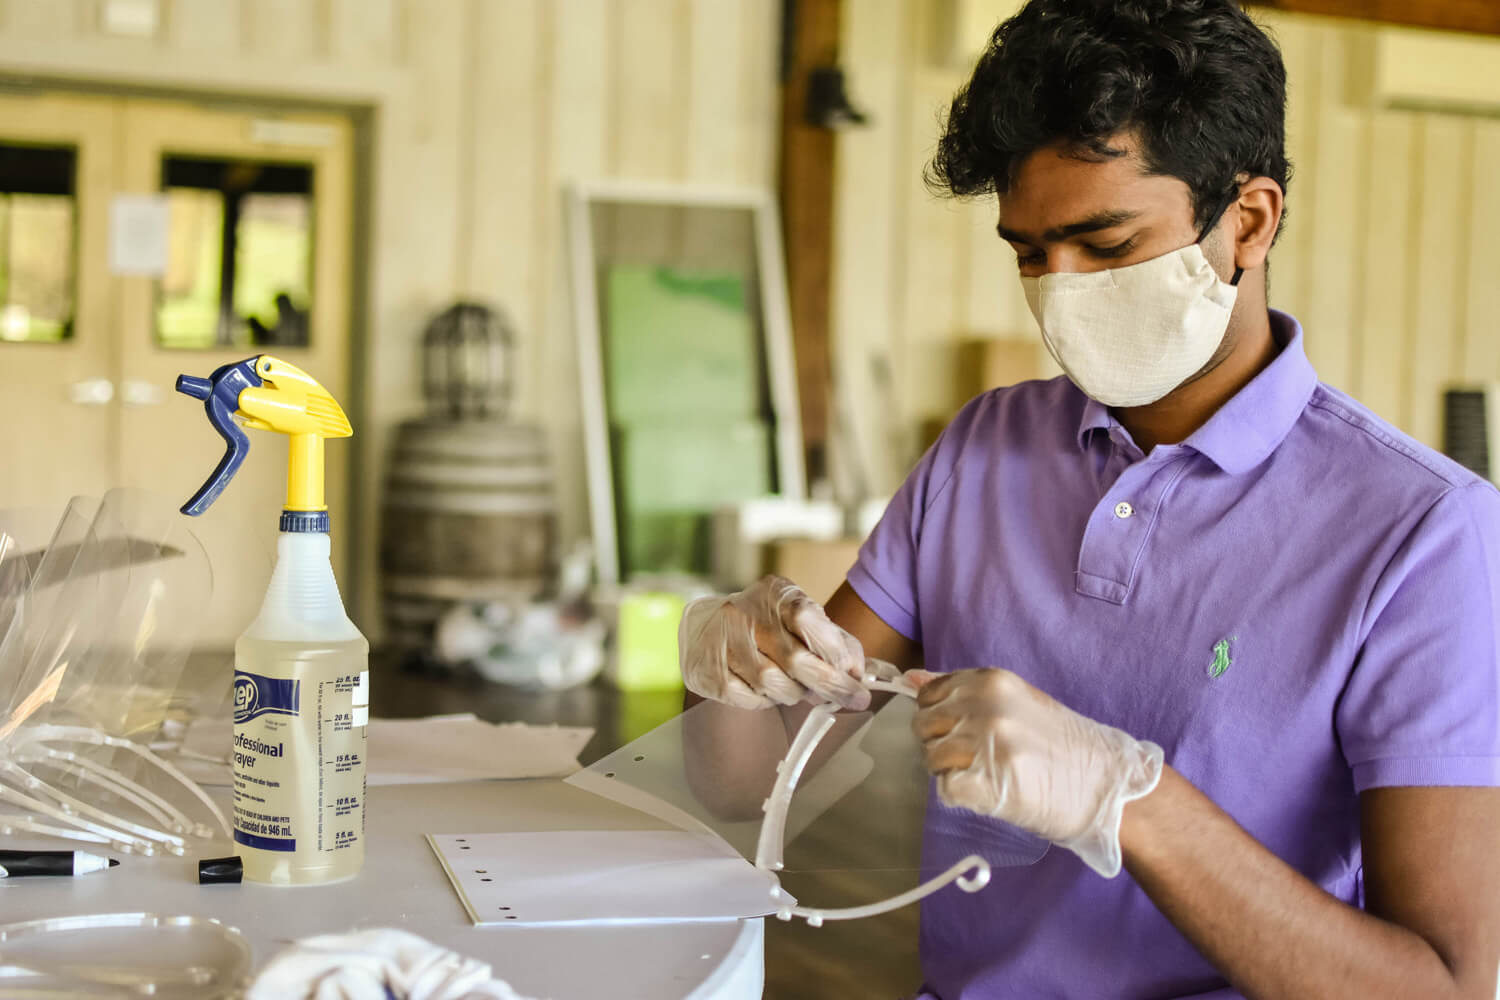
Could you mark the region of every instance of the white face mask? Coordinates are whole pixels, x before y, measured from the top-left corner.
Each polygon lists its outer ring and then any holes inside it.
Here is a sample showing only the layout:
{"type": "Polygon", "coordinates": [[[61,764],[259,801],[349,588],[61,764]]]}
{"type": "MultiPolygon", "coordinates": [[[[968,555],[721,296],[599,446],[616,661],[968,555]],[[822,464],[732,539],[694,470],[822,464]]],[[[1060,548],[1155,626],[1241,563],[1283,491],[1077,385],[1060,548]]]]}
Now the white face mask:
{"type": "Polygon", "coordinates": [[[1108,406],[1125,407],[1147,405],[1164,397],[1206,366],[1223,340],[1237,295],[1236,285],[1222,282],[1197,243],[1132,266],[1086,273],[1059,273],[1021,278],[1027,300],[1050,352],[1071,380],[1087,395],[1108,406]]]}

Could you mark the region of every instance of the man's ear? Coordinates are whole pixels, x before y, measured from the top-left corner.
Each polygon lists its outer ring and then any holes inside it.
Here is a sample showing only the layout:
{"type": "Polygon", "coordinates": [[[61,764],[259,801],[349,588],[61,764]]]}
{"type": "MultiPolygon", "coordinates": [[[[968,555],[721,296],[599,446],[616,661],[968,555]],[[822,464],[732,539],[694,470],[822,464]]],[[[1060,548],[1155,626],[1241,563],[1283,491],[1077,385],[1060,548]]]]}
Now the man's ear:
{"type": "Polygon", "coordinates": [[[1284,195],[1280,187],[1274,180],[1264,176],[1249,178],[1240,185],[1240,197],[1235,203],[1235,228],[1232,234],[1235,266],[1248,271],[1262,267],[1278,230],[1284,207],[1284,195]]]}

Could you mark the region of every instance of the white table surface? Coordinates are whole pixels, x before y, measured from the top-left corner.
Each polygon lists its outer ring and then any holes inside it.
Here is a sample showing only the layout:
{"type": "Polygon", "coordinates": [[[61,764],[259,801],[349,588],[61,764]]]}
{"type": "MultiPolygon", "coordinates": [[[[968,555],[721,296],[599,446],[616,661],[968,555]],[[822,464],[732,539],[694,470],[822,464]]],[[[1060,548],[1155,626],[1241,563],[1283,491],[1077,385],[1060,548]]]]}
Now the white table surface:
{"type": "MultiPolygon", "coordinates": [[[[586,928],[475,927],[424,838],[427,833],[528,832],[574,829],[657,829],[663,825],[650,817],[551,779],[371,787],[368,792],[366,861],[359,877],[339,884],[308,887],[274,887],[252,884],[199,886],[196,860],[236,853],[230,841],[200,842],[184,858],[120,856],[120,867],[77,878],[37,877],[0,881],[0,922],[89,913],[146,912],[214,917],[243,931],[251,941],[257,968],[293,940],[315,934],[382,927],[400,928],[491,964],[495,973],[524,995],[551,1000],[748,1000],[761,997],[764,979],[764,923],[762,919],[586,928]]],[[[13,838],[6,847],[66,847],[58,841],[13,838]]]]}

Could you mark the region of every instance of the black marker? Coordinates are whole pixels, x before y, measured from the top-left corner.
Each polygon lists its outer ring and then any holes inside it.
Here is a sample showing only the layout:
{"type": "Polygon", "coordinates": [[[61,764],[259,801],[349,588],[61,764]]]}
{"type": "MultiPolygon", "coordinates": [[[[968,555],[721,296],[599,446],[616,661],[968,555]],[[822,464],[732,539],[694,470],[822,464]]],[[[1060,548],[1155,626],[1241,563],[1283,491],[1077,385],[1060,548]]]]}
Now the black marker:
{"type": "Polygon", "coordinates": [[[0,879],[25,876],[44,875],[77,876],[119,865],[117,860],[78,851],[14,851],[0,850],[0,879]]]}

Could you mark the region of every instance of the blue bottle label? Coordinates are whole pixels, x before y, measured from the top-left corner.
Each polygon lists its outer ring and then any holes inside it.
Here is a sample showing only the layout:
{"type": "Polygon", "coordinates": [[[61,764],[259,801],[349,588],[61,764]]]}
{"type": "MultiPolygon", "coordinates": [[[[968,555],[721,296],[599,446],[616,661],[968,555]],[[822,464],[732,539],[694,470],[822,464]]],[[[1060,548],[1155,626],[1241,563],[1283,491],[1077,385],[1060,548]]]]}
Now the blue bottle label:
{"type": "Polygon", "coordinates": [[[300,680],[269,678],[258,674],[236,670],[234,677],[234,700],[233,719],[236,724],[242,724],[265,714],[281,714],[295,717],[299,714],[300,692],[300,680]]]}

